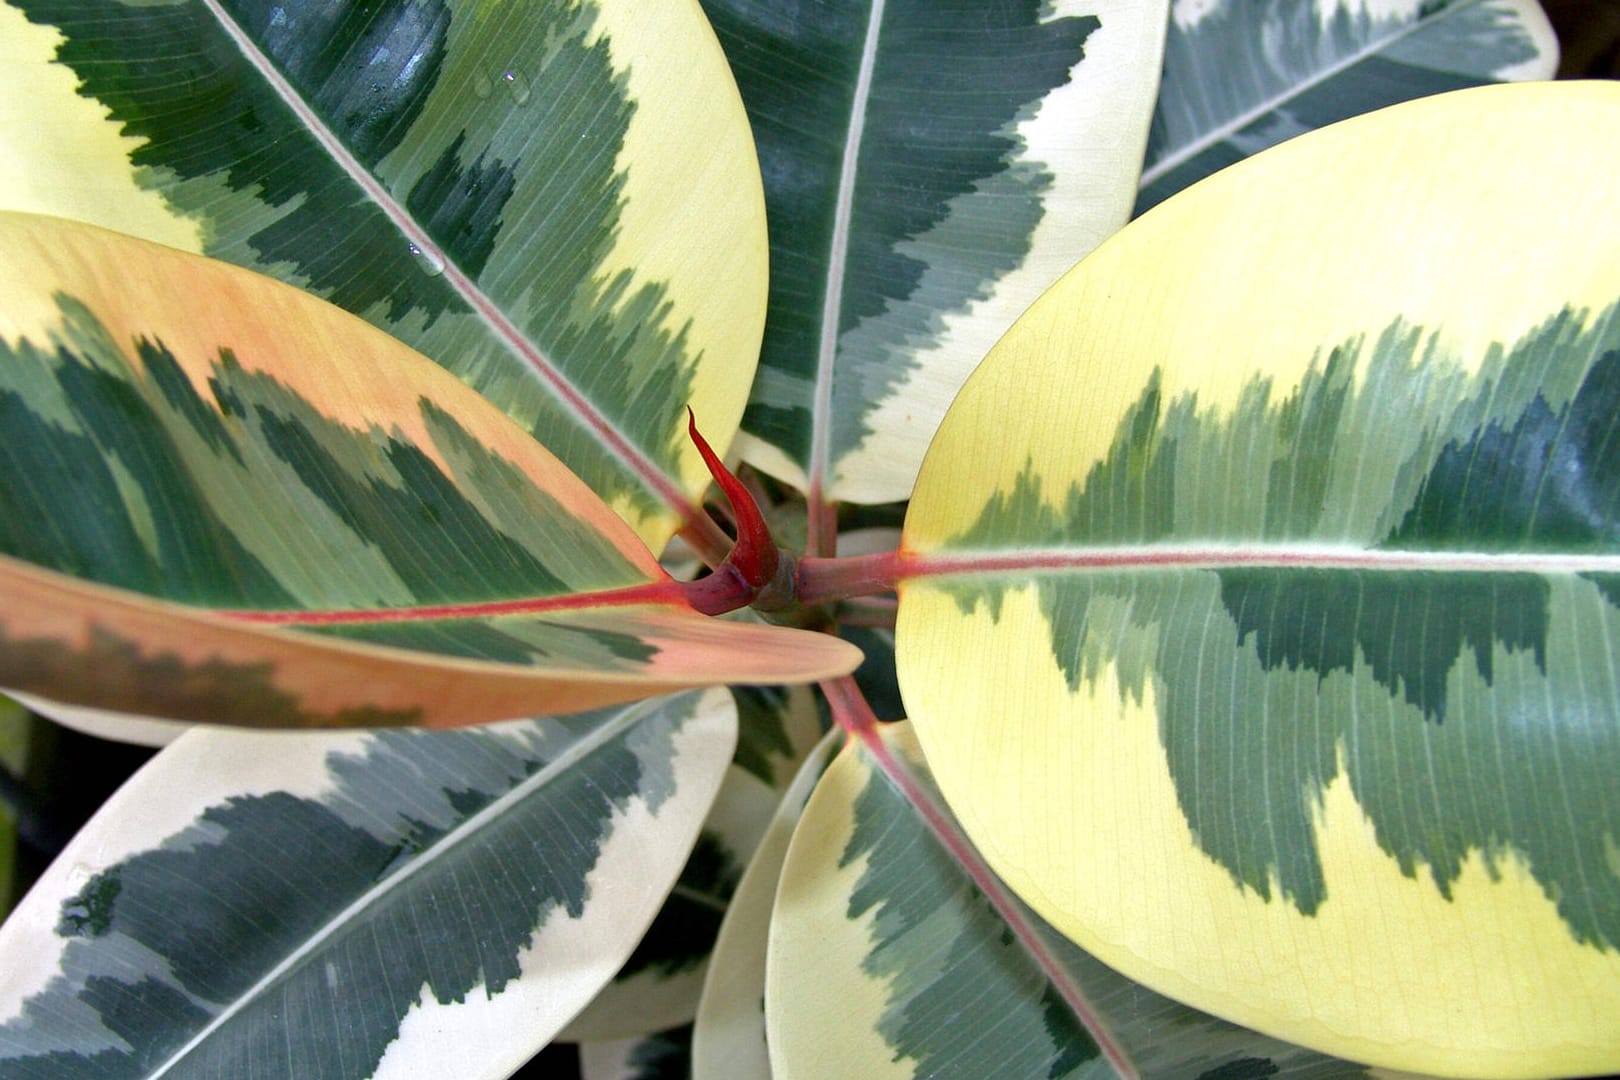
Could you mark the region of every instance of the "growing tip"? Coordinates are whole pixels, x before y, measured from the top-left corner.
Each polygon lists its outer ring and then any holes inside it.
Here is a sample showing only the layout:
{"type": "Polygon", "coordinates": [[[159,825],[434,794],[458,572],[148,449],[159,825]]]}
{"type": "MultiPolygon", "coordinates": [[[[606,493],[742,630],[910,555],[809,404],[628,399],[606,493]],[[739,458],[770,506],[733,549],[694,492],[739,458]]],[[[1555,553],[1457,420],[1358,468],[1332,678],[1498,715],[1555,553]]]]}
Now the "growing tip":
{"type": "Polygon", "coordinates": [[[749,594],[737,607],[752,603],[761,591],[775,584],[782,561],[781,555],[762,513],[749,490],[726,466],[699,432],[693,410],[688,405],[689,435],[715,482],[731,507],[737,526],[737,536],[731,551],[714,575],[735,574],[748,588],[749,594]]]}

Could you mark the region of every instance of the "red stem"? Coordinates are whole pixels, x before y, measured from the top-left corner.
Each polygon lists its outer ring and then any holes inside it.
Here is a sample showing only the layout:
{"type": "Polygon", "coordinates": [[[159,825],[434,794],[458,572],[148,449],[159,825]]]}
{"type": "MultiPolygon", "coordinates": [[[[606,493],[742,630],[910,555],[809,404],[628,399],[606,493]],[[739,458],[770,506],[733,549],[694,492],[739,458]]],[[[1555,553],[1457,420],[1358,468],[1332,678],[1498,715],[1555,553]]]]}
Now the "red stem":
{"type": "Polygon", "coordinates": [[[806,557],[829,558],[836,556],[837,542],[837,517],[836,510],[832,503],[824,498],[819,483],[812,481],[810,490],[807,495],[807,522],[806,557]]]}
{"type": "Polygon", "coordinates": [[[920,782],[903,760],[895,756],[883,739],[879,723],[852,676],[819,683],[828,700],[836,724],[859,741],[874,762],[918,812],[936,838],[956,860],[991,904],[1092,1038],[1101,1053],[1123,1080],[1139,1080],[1137,1069],[1071,973],[1061,965],[1013,895],[987,865],[944,804],[929,787],[920,782]]]}
{"type": "Polygon", "coordinates": [[[870,555],[835,558],[819,558],[807,556],[799,560],[797,568],[796,598],[802,604],[810,605],[862,596],[894,591],[903,572],[904,556],[897,550],[870,555]]]}
{"type": "Polygon", "coordinates": [[[730,551],[732,541],[712,518],[700,507],[690,508],[684,516],[680,534],[697,557],[710,567],[718,566],[730,551]]]}

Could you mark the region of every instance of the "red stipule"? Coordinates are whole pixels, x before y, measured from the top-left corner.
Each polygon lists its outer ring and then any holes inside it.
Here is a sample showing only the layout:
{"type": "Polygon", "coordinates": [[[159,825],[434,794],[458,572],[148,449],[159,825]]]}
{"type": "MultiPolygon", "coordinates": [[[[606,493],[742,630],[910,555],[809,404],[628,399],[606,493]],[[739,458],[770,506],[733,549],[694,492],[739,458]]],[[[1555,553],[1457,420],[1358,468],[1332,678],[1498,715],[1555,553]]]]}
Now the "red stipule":
{"type": "Polygon", "coordinates": [[[728,470],[697,429],[694,412],[688,407],[689,435],[733,512],[738,534],[728,555],[708,576],[685,585],[684,590],[691,605],[703,614],[718,615],[750,605],[761,610],[780,610],[794,603],[794,561],[791,555],[779,549],[758,506],[748,489],[728,470]]]}

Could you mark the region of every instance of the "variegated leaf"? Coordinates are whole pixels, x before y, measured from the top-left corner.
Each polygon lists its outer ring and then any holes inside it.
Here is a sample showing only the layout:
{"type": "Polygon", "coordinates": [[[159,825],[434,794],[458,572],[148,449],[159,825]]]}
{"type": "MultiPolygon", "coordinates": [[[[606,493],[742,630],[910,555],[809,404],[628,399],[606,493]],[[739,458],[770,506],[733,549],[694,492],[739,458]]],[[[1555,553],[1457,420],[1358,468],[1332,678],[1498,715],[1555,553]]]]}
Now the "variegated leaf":
{"type": "MultiPolygon", "coordinates": [[[[828,0],[808,5],[769,0],[703,0],[739,81],[759,149],[771,222],[771,299],[760,370],[744,422],[746,459],[810,493],[812,501],[888,502],[906,497],[937,421],[968,372],[1022,308],[1080,256],[1126,220],[1158,75],[1166,0],[1007,0],[940,3],[911,0],[828,0]]],[[[826,535],[812,535],[812,548],[829,546],[826,535]]]]}
{"type": "Polygon", "coordinates": [[[711,32],[690,0],[548,0],[495,6],[458,0],[163,0],[10,0],[0,11],[0,146],[0,206],[79,218],[270,273],[361,315],[458,374],[534,432],[654,543],[661,543],[708,477],[683,437],[681,407],[693,403],[716,444],[727,443],[747,396],[762,324],[767,257],[759,176],[742,108],[711,32]]]}
{"type": "Polygon", "coordinates": [[[1048,920],[1111,966],[1170,996],[1294,1042],[1389,1067],[1469,1077],[1583,1075],[1620,1069],[1620,662],[1620,231],[1620,143],[1591,135],[1620,127],[1620,85],[1568,83],[1486,87],[1408,103],[1289,142],[1198,185],[1126,228],[1032,308],[979,370],[943,425],[908,515],[897,639],[902,690],[939,785],[990,863],[1048,920]]]}
{"type": "Polygon", "coordinates": [[[822,734],[816,703],[807,688],[734,688],[739,717],[737,750],[693,849],[665,903],[623,968],[558,1038],[584,1042],[634,1039],[692,1023],[716,938],[741,877],[774,816],[786,786],[822,734]]]}
{"type": "Polygon", "coordinates": [[[1087,1001],[1139,1076],[1165,1080],[1218,1076],[1358,1077],[1367,1070],[1254,1034],[1177,1004],[1127,981],[1034,919],[1036,942],[1067,984],[1059,990],[977,888],[968,873],[929,830],[912,802],[885,773],[901,767],[926,786],[930,782],[908,723],[880,729],[889,763],[877,764],[866,746],[852,741],[824,775],[801,818],[782,872],[771,933],[767,1003],[772,1055],[778,1080],[827,1076],[1004,1078],[1113,1077],[1116,1073],[1071,1010],[1069,995],[1087,1001]]]}
{"type": "Polygon", "coordinates": [[[1558,62],[1558,44],[1537,0],[1177,0],[1172,6],[1165,48],[1165,65],[1135,211],[1138,215],[1197,180],[1276,143],[1333,122],[1410,99],[1501,80],[1552,78],[1558,62]]]}
{"type": "Polygon", "coordinates": [[[577,710],[694,685],[816,677],[828,660],[848,671],[856,651],[831,637],[700,617],[632,532],[593,493],[500,411],[432,364],[363,322],[301,292],[234,267],[60,219],[0,213],[0,598],[0,685],[77,705],[163,717],[270,726],[421,724],[435,726],[577,710]]]}
{"type": "Polygon", "coordinates": [[[733,894],[715,944],[694,1026],[691,1048],[691,1075],[694,1080],[770,1080],[772,1073],[768,1053],[764,1005],[768,940],[778,881],[791,839],[805,805],[843,736],[831,731],[812,750],[786,790],[768,828],[733,894]]]}
{"type": "Polygon", "coordinates": [[[725,691],[716,690],[585,715],[454,732],[320,733],[298,738],[198,729],[163,751],[92,820],[0,931],[0,1073],[23,1080],[99,1076],[506,1076],[550,1037],[616,969],[656,911],[700,825],[734,747],[736,713],[725,691]]]}

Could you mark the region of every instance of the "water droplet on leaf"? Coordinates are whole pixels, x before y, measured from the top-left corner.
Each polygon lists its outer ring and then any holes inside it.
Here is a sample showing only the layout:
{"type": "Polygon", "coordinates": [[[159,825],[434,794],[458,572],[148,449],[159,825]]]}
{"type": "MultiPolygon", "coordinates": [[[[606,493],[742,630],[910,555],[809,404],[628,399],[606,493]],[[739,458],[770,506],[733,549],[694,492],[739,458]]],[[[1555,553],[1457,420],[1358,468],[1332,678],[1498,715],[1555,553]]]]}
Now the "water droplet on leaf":
{"type": "Polygon", "coordinates": [[[424,272],[431,276],[436,276],[444,271],[445,267],[444,261],[431,252],[424,250],[412,242],[408,246],[411,254],[417,261],[424,272]]]}
{"type": "Polygon", "coordinates": [[[492,81],[486,77],[481,75],[476,78],[474,85],[474,92],[479,99],[487,99],[493,92],[494,87],[492,81]]]}
{"type": "Polygon", "coordinates": [[[505,84],[515,103],[520,106],[526,104],[531,95],[531,85],[528,79],[520,72],[508,70],[502,74],[502,80],[505,84]]]}

